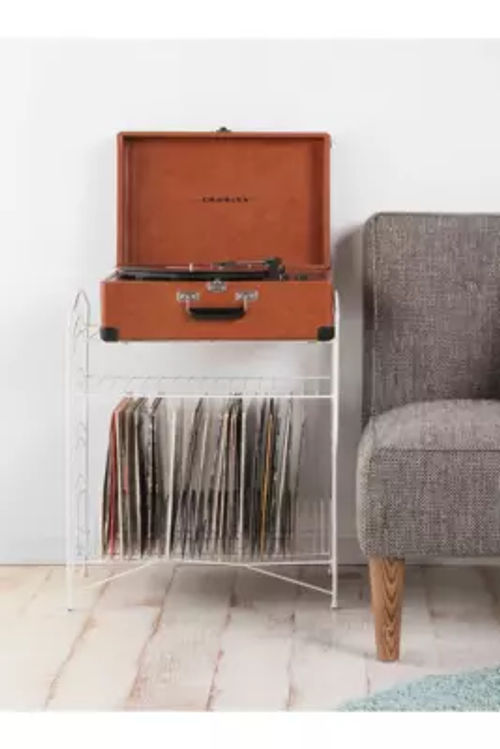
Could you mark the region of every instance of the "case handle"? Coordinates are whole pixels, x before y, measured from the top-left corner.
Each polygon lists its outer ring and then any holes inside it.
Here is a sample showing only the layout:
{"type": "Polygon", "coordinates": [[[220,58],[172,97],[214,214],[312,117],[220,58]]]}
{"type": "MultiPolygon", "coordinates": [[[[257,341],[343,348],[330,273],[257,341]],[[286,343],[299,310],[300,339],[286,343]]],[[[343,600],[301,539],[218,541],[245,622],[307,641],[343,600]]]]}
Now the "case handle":
{"type": "Polygon", "coordinates": [[[192,306],[188,304],[186,307],[187,312],[193,319],[198,320],[215,321],[234,320],[242,318],[246,312],[246,308],[243,304],[235,307],[206,307],[192,306]]]}

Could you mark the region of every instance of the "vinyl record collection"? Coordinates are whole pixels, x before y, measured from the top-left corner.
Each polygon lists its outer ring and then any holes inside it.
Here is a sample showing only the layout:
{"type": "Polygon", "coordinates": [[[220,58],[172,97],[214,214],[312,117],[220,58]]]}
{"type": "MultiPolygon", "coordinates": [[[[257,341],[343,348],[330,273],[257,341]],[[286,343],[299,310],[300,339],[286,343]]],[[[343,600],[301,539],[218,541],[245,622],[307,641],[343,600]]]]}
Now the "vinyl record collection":
{"type": "Polygon", "coordinates": [[[296,528],[299,475],[303,449],[305,421],[300,406],[291,399],[233,397],[224,399],[175,400],[125,397],[118,403],[111,415],[101,517],[102,555],[123,558],[162,556],[198,558],[283,558],[292,552],[296,528]]]}

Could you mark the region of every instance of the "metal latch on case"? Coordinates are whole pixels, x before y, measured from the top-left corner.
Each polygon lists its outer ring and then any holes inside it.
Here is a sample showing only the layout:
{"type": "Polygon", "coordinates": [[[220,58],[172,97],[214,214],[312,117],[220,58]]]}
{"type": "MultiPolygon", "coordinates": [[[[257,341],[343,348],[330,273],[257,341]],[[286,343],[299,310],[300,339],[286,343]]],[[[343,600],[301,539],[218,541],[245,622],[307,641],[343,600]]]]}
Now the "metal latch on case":
{"type": "Polygon", "coordinates": [[[215,279],[208,281],[206,285],[208,291],[218,293],[225,292],[227,289],[227,285],[222,279],[216,278],[215,279]]]}
{"type": "Polygon", "coordinates": [[[179,303],[184,303],[188,306],[193,302],[199,301],[200,297],[200,293],[192,291],[177,291],[176,298],[179,303]]]}
{"type": "Polygon", "coordinates": [[[235,299],[238,301],[242,301],[245,309],[247,309],[249,303],[257,300],[260,293],[256,290],[244,290],[242,291],[237,291],[235,294],[235,299]]]}

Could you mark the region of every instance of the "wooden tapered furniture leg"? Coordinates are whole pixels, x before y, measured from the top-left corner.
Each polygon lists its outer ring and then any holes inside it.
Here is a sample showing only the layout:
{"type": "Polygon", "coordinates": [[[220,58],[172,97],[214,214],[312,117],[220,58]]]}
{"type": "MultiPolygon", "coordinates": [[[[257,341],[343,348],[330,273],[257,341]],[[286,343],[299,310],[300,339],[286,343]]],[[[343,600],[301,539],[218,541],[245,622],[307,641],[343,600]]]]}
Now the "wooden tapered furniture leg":
{"type": "Polygon", "coordinates": [[[372,612],[374,616],[377,659],[384,661],[395,661],[399,659],[399,655],[401,628],[401,617],[404,583],[405,562],[401,559],[376,557],[371,557],[369,561],[372,612]]]}

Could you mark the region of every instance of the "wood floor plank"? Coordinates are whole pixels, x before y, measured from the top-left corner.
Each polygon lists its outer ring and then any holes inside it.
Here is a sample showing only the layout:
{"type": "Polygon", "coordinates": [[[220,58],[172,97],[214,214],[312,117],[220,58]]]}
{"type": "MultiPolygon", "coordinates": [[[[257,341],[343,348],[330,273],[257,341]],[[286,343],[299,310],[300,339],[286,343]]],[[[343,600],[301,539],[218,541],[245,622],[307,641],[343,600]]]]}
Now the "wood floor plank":
{"type": "MultiPolygon", "coordinates": [[[[228,625],[222,637],[220,657],[208,706],[209,710],[285,710],[288,705],[290,690],[290,666],[295,606],[298,590],[294,585],[247,570],[240,570],[237,574],[236,583],[231,603],[228,625]]],[[[285,574],[290,577],[297,576],[297,569],[287,568],[285,574]]]]}
{"type": "MultiPolygon", "coordinates": [[[[331,611],[327,596],[251,573],[224,568],[179,567],[172,575],[172,568],[162,565],[119,579],[100,588],[81,588],[84,583],[101,580],[110,573],[103,567],[91,568],[87,579],[78,579],[77,609],[69,614],[65,608],[63,567],[0,568],[0,696],[0,709],[81,709],[282,710],[331,710],[349,698],[356,698],[427,674],[476,668],[500,662],[500,568],[448,567],[407,567],[403,615],[401,660],[394,664],[377,662],[366,567],[340,568],[340,609],[331,611]]],[[[309,568],[300,573],[307,582],[327,588],[330,581],[324,568],[309,568]]]]}
{"type": "MultiPolygon", "coordinates": [[[[64,600],[65,568],[59,567],[52,570],[45,580],[45,584],[38,588],[21,607],[21,614],[16,613],[16,607],[1,617],[0,622],[0,705],[2,709],[42,709],[45,703],[53,681],[85,625],[93,605],[100,592],[96,589],[85,592],[81,597],[82,607],[72,612],[67,612],[64,600]]],[[[27,579],[32,577],[28,572],[27,579]]]]}
{"type": "Polygon", "coordinates": [[[439,667],[444,670],[453,671],[492,665],[500,662],[500,629],[497,616],[496,603],[481,571],[476,567],[439,566],[423,568],[432,623],[435,635],[439,667]]]}
{"type": "Polygon", "coordinates": [[[158,564],[112,581],[106,586],[71,654],[55,678],[46,705],[48,709],[69,709],[110,710],[122,708],[136,677],[140,657],[146,643],[153,633],[173,571],[172,565],[158,564]]]}
{"type": "Polygon", "coordinates": [[[228,568],[181,566],[177,569],[164,604],[157,626],[144,651],[136,678],[125,704],[127,709],[166,710],[206,710],[214,675],[220,655],[221,637],[227,622],[231,595],[235,572],[228,568]]]}
{"type": "Polygon", "coordinates": [[[50,566],[0,566],[0,618],[7,616],[15,616],[21,613],[43,587],[52,574],[54,568],[50,566]]]}
{"type": "MultiPolygon", "coordinates": [[[[328,598],[307,589],[300,590],[296,608],[291,669],[291,684],[289,708],[293,710],[331,710],[349,698],[361,697],[367,692],[366,652],[370,645],[369,606],[366,597],[366,570],[362,568],[342,569],[339,576],[340,608],[332,611],[328,598]]],[[[302,578],[315,585],[328,588],[330,578],[326,570],[316,568],[303,571],[302,578]]]]}

